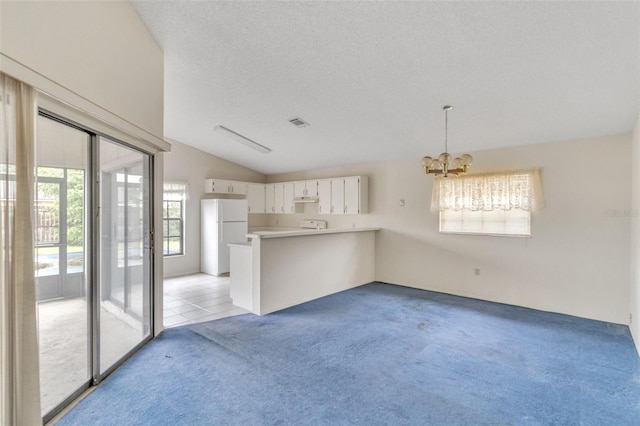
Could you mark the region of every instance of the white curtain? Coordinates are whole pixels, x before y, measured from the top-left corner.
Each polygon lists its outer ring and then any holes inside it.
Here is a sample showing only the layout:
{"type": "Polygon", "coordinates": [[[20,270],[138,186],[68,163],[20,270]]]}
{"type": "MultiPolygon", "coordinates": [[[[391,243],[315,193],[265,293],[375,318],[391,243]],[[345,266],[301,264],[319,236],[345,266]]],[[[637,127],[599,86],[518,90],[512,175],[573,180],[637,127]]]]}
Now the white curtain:
{"type": "Polygon", "coordinates": [[[165,181],[163,184],[163,198],[165,201],[174,200],[187,200],[187,182],[173,182],[165,181]]]}
{"type": "Polygon", "coordinates": [[[464,209],[474,211],[510,210],[515,208],[527,211],[534,211],[544,207],[544,197],[542,191],[539,169],[525,170],[460,176],[456,177],[439,177],[434,182],[431,207],[432,211],[453,210],[458,211],[464,209]]]}
{"type": "Polygon", "coordinates": [[[33,210],[35,131],[37,109],[35,89],[0,72],[0,302],[0,425],[41,425],[37,328],[35,293],[33,234],[32,220],[33,210]]]}

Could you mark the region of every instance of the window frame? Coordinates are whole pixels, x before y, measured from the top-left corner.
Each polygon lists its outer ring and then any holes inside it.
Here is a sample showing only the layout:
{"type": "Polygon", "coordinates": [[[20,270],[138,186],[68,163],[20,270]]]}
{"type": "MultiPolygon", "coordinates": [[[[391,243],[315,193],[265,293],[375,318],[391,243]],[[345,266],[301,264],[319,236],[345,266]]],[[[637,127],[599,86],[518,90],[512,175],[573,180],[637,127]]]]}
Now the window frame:
{"type": "MultiPolygon", "coordinates": [[[[465,209],[458,211],[451,209],[444,209],[439,212],[439,233],[448,234],[506,237],[527,238],[531,238],[531,212],[522,209],[500,210],[485,211],[481,210],[475,211],[465,209]],[[464,215],[476,215],[481,217],[477,219],[466,220],[466,228],[464,217],[460,221],[458,229],[444,229],[443,224],[447,222],[445,215],[454,212],[464,215]],[[511,225],[516,225],[524,219],[525,225],[519,229],[520,232],[506,232],[505,229],[511,225]],[[502,220],[493,220],[490,218],[485,218],[486,215],[503,215],[502,220]],[[498,222],[502,224],[503,232],[496,231],[496,225],[498,222]],[[520,218],[513,217],[509,219],[508,215],[513,214],[514,217],[516,213],[521,214],[520,218]]],[[[453,223],[452,218],[447,221],[453,223]]]]}
{"type": "Polygon", "coordinates": [[[162,222],[163,226],[162,245],[162,254],[164,258],[168,257],[185,256],[185,230],[186,220],[185,222],[187,188],[187,184],[178,184],[183,186],[181,198],[167,198],[168,193],[174,194],[178,192],[176,189],[166,190],[167,184],[172,185],[176,184],[165,182],[165,188],[163,188],[162,211],[162,222]],[[170,206],[173,203],[179,203],[179,207],[180,217],[169,216],[170,206]],[[171,222],[179,222],[180,235],[170,234],[171,222]],[[176,252],[171,252],[170,247],[175,238],[179,238],[180,250],[176,252]]]}

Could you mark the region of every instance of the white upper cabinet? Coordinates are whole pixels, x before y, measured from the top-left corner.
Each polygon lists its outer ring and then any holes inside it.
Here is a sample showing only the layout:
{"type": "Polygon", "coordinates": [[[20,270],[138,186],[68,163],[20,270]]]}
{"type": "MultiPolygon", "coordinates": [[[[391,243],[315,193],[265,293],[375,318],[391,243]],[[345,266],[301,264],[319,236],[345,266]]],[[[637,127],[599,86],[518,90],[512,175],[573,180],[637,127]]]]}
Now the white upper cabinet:
{"type": "Polygon", "coordinates": [[[306,197],[306,191],[307,193],[306,186],[306,182],[304,181],[296,181],[298,182],[294,182],[294,196],[297,198],[302,197],[306,197]]]}
{"type": "MultiPolygon", "coordinates": [[[[331,191],[331,214],[364,214],[368,212],[368,177],[355,176],[337,179],[331,179],[330,183],[331,191]]],[[[323,183],[323,189],[318,191],[321,193],[326,190],[323,183]]],[[[319,201],[322,203],[322,196],[319,201]]]]}
{"type": "Polygon", "coordinates": [[[331,214],[331,180],[326,179],[317,181],[317,191],[319,200],[318,205],[318,214],[331,214]]]}
{"type": "Polygon", "coordinates": [[[205,192],[222,194],[245,195],[248,201],[248,208],[250,213],[262,213],[281,214],[304,213],[306,202],[316,200],[302,200],[296,203],[295,198],[318,197],[318,214],[363,214],[368,213],[368,178],[364,175],[351,177],[266,184],[241,182],[217,179],[205,179],[205,192]]]}
{"type": "Polygon", "coordinates": [[[330,210],[331,214],[344,214],[345,205],[344,202],[344,177],[339,179],[331,179],[331,208],[330,210]]]}
{"type": "Polygon", "coordinates": [[[368,212],[368,181],[367,177],[355,176],[357,177],[348,177],[344,179],[344,214],[364,214],[368,212]]]}
{"type": "Polygon", "coordinates": [[[284,196],[283,211],[285,213],[295,213],[294,198],[294,182],[285,182],[283,185],[283,198],[284,196]]]}
{"type": "Polygon", "coordinates": [[[275,213],[285,213],[284,208],[284,183],[275,183],[274,186],[274,201],[275,213]]]}
{"type": "Polygon", "coordinates": [[[245,182],[238,182],[230,181],[229,184],[229,193],[232,194],[241,195],[245,195],[247,194],[247,190],[248,184],[245,182]]]}
{"type": "Polygon", "coordinates": [[[318,181],[313,180],[311,181],[300,181],[294,182],[294,197],[298,198],[303,197],[318,197],[318,181]]]}
{"type": "Polygon", "coordinates": [[[226,180],[216,179],[205,179],[205,192],[208,193],[231,194],[240,195],[246,195],[247,191],[247,182],[239,182],[226,180]]]}
{"type": "Polygon", "coordinates": [[[274,184],[266,184],[265,187],[265,212],[268,213],[276,213],[275,206],[274,192],[275,186],[274,184]]]}
{"type": "Polygon", "coordinates": [[[247,186],[248,213],[266,213],[266,198],[265,185],[259,184],[249,183],[247,186]]]}
{"type": "Polygon", "coordinates": [[[228,194],[230,190],[230,181],[226,180],[216,179],[205,179],[205,193],[219,193],[228,194]]]}

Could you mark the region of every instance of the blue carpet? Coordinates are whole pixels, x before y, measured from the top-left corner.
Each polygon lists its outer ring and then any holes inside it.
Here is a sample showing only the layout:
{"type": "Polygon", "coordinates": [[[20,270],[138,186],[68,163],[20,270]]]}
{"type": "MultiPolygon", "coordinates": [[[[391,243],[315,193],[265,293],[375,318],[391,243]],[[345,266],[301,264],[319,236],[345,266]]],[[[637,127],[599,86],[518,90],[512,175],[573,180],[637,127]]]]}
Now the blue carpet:
{"type": "Polygon", "coordinates": [[[640,425],[640,363],[627,327],[618,325],[385,284],[373,283],[262,317],[247,315],[169,329],[153,340],[63,418],[57,425],[323,425],[327,424],[406,425],[640,425]]]}

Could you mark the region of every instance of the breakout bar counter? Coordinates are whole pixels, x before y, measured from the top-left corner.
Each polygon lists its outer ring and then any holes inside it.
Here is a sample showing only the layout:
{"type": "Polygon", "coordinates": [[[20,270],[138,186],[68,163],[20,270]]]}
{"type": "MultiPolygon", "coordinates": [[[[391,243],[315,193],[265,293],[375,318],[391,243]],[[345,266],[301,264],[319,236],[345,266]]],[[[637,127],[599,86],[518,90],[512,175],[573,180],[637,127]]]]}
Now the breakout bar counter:
{"type": "Polygon", "coordinates": [[[241,307],[259,315],[263,315],[341,291],[372,282],[375,278],[375,232],[381,228],[349,228],[344,229],[270,231],[261,231],[248,234],[249,242],[230,244],[231,255],[230,294],[234,305],[241,307]]]}

